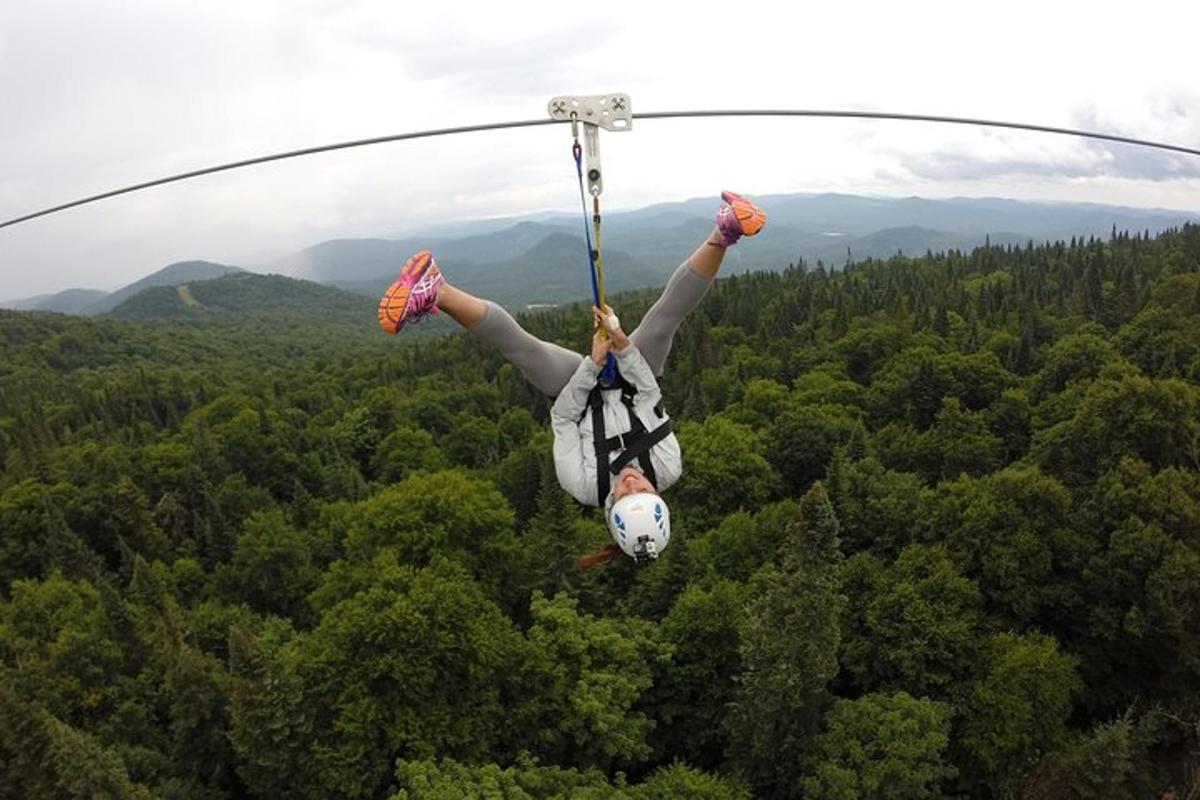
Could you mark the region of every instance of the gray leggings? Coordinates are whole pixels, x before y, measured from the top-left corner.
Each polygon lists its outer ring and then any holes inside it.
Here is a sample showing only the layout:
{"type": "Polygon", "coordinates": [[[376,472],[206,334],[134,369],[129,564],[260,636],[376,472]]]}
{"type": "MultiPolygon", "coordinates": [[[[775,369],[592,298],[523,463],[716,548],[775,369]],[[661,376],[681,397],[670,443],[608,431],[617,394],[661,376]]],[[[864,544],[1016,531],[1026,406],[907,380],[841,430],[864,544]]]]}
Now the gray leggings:
{"type": "MultiPolygon", "coordinates": [[[[557,397],[578,367],[583,356],[554,344],[541,341],[526,331],[501,307],[487,300],[487,312],[481,321],[470,328],[471,332],[498,349],[508,360],[519,368],[527,380],[549,397],[557,397]]],[[[676,332],[685,316],[697,307],[711,285],[712,279],[700,276],[685,261],[673,273],[662,293],[630,336],[632,343],[637,346],[656,376],[661,376],[676,332]]]]}

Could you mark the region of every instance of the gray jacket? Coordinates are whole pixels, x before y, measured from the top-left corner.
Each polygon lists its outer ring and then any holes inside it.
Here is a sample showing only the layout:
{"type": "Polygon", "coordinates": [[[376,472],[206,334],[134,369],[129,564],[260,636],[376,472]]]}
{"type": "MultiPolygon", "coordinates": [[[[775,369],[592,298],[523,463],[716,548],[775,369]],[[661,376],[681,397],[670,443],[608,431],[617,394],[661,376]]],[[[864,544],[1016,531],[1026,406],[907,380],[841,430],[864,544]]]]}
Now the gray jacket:
{"type": "MultiPolygon", "coordinates": [[[[561,486],[583,505],[602,506],[606,498],[598,498],[596,460],[593,439],[592,413],[584,413],[589,395],[602,369],[586,356],[551,408],[551,421],[554,434],[553,451],[557,476],[561,486]]],[[[653,409],[661,400],[661,392],[650,366],[635,345],[630,344],[623,350],[615,353],[621,375],[638,390],[634,398],[634,410],[647,430],[653,430],[668,420],[666,413],[660,418],[653,409]]],[[[663,492],[678,480],[682,471],[681,451],[676,437],[673,433],[651,448],[650,456],[657,478],[657,490],[663,492]]],[[[631,429],[628,413],[620,398],[620,391],[603,392],[605,434],[610,437],[627,432],[631,429]]],[[[610,453],[610,460],[615,460],[619,452],[610,453]]]]}

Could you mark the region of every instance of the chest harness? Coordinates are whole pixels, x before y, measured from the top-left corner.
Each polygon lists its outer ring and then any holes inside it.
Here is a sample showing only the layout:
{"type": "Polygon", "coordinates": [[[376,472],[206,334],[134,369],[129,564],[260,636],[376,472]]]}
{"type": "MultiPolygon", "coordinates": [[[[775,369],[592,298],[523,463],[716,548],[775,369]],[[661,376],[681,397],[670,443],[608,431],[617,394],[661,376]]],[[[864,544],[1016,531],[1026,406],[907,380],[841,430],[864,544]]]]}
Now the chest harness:
{"type": "MultiPolygon", "coordinates": [[[[671,420],[666,420],[651,430],[647,429],[635,411],[633,400],[638,390],[617,372],[615,383],[609,384],[598,382],[588,395],[587,405],[580,417],[591,412],[597,477],[598,501],[603,506],[611,487],[611,478],[636,459],[644,475],[657,487],[658,483],[650,455],[651,449],[670,435],[673,431],[671,420]],[[604,416],[604,395],[605,391],[621,391],[621,403],[625,406],[630,422],[630,431],[610,437],[606,435],[604,416]],[[610,455],[615,451],[619,451],[617,457],[610,462],[610,455]]],[[[661,400],[653,409],[660,420],[665,416],[661,400]]]]}

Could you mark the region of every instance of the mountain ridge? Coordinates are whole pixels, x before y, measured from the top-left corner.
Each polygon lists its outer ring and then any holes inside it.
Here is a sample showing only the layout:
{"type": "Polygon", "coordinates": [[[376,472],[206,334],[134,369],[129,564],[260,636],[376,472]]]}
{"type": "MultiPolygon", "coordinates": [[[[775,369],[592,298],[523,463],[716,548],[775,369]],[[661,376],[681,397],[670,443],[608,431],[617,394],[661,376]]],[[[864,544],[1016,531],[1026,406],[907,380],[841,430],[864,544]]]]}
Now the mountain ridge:
{"type": "Polygon", "coordinates": [[[141,321],[186,320],[203,323],[222,324],[249,315],[290,321],[301,320],[319,315],[323,322],[346,323],[356,328],[369,329],[375,325],[374,316],[375,304],[365,298],[334,287],[281,275],[260,275],[245,271],[236,271],[214,278],[170,286],[164,285],[147,288],[124,300],[106,315],[114,318],[141,321]]]}
{"type": "MultiPolygon", "coordinates": [[[[839,269],[845,262],[952,249],[970,249],[990,239],[993,244],[1019,244],[1109,235],[1112,229],[1155,233],[1200,220],[1197,215],[1167,209],[991,198],[880,197],[826,192],[765,195],[758,198],[770,218],[767,235],[745,240],[730,252],[725,274],[764,269],[781,269],[802,260],[839,269]]],[[[590,294],[585,246],[576,214],[543,211],[514,217],[464,221],[398,237],[342,238],[323,241],[248,270],[257,274],[276,273],[375,297],[393,280],[408,257],[418,250],[431,249],[455,283],[509,306],[571,301],[590,294]]],[[[688,198],[604,215],[604,253],[610,284],[617,290],[661,283],[711,230],[715,198],[688,198]]],[[[90,315],[106,313],[144,289],[210,279],[245,268],[197,260],[178,262],[108,294],[96,290],[78,289],[2,303],[0,307],[90,315]]]]}
{"type": "Polygon", "coordinates": [[[172,286],[187,282],[206,280],[234,272],[243,272],[243,268],[202,260],[188,260],[171,264],[102,298],[85,309],[86,314],[101,314],[111,311],[126,299],[134,296],[145,289],[161,286],[172,286]]]}

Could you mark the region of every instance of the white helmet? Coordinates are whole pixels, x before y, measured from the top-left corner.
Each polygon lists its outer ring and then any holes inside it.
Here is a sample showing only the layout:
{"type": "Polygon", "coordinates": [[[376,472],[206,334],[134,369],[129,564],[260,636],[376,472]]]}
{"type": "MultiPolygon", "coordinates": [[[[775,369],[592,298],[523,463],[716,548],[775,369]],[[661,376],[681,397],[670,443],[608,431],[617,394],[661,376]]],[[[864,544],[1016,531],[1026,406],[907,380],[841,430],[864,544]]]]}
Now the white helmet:
{"type": "Polygon", "coordinates": [[[670,523],[668,507],[659,495],[648,492],[628,494],[613,503],[611,495],[608,500],[607,518],[608,526],[615,541],[622,551],[643,565],[657,558],[667,545],[670,537],[670,523]]]}

